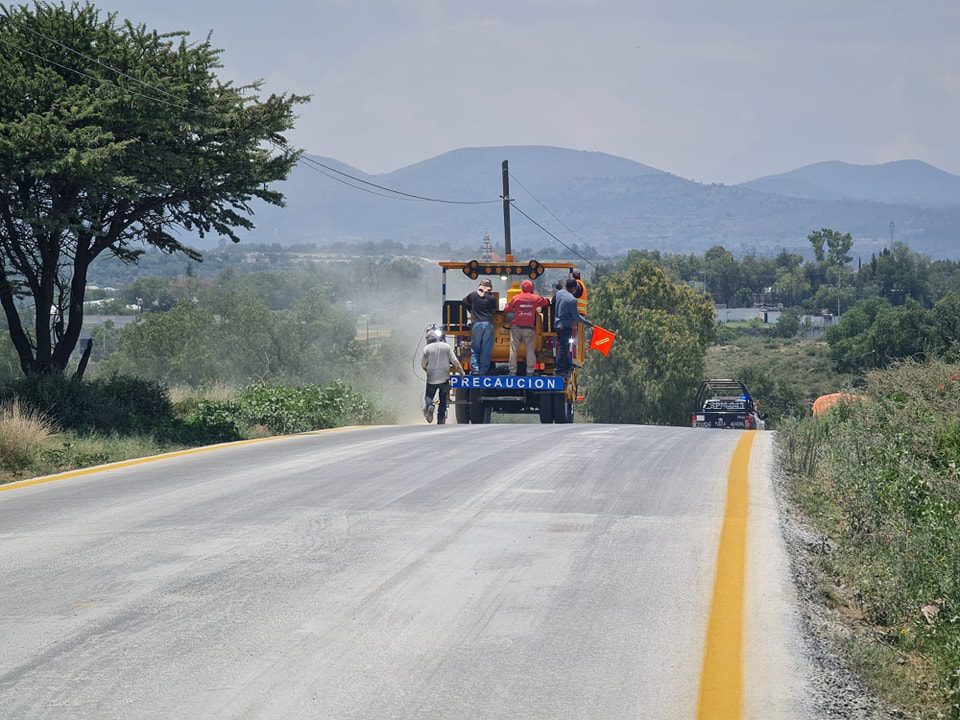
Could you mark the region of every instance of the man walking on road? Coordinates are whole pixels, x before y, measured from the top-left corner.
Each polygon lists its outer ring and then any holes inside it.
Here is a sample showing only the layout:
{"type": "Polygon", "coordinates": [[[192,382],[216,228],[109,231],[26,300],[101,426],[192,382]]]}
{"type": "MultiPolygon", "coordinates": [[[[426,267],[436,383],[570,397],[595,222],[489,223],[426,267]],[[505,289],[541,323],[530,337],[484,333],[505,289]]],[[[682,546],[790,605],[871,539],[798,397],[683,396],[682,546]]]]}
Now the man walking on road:
{"type": "Polygon", "coordinates": [[[524,342],[526,353],[526,374],[533,374],[536,363],[536,358],[534,345],[537,312],[539,308],[550,305],[550,301],[534,293],[533,281],[525,280],[521,284],[521,293],[515,296],[504,308],[505,313],[510,312],[514,313],[510,336],[509,365],[509,371],[512,376],[517,373],[519,343],[524,342]]]}
{"type": "Polygon", "coordinates": [[[579,321],[578,306],[577,299],[574,294],[578,286],[577,280],[571,277],[566,280],[564,289],[557,291],[555,298],[555,314],[554,325],[557,337],[556,370],[563,372],[569,371],[572,365],[571,350],[571,341],[573,333],[579,321]]]}
{"type": "Polygon", "coordinates": [[[445,342],[443,332],[435,327],[427,332],[426,339],[427,343],[422,353],[421,366],[426,372],[425,404],[423,410],[424,417],[429,424],[433,421],[434,409],[434,398],[439,391],[439,410],[437,416],[437,424],[445,424],[450,388],[450,370],[451,364],[460,375],[464,375],[464,370],[449,344],[445,342]]]}
{"type": "Polygon", "coordinates": [[[497,301],[489,278],[480,279],[479,287],[464,298],[463,302],[470,312],[471,326],[471,351],[470,366],[472,374],[485,375],[489,370],[493,346],[494,332],[493,317],[497,310],[497,301]]]}

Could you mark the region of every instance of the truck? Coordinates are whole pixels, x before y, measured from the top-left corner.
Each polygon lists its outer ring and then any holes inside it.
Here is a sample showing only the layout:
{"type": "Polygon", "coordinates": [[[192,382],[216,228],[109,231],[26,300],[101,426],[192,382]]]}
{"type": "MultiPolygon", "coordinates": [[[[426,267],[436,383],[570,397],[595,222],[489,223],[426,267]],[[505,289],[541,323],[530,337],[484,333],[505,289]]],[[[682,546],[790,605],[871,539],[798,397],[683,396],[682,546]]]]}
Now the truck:
{"type": "Polygon", "coordinates": [[[494,315],[494,339],[490,370],[484,375],[475,374],[470,366],[471,334],[469,313],[462,300],[447,298],[448,271],[459,271],[472,280],[488,276],[495,285],[498,277],[503,284],[501,291],[494,290],[499,311],[520,291],[521,280],[536,281],[549,271],[564,271],[567,276],[573,273],[576,264],[566,262],[518,261],[513,257],[511,244],[509,172],[508,161],[504,160],[501,166],[504,233],[504,255],[502,261],[489,253],[481,260],[438,262],[442,272],[442,298],[441,317],[442,329],[467,374],[451,377],[450,401],[453,405],[457,422],[463,424],[482,424],[491,422],[492,412],[513,414],[536,413],[542,423],[570,423],[574,421],[575,404],[583,399],[579,394],[579,378],[586,351],[584,324],[579,322],[571,340],[572,367],[561,372],[556,368],[557,342],[552,306],[541,308],[536,317],[534,344],[536,362],[533,368],[525,367],[526,352],[522,342],[519,348],[517,374],[511,374],[508,367],[511,321],[502,311],[494,315]]]}
{"type": "Polygon", "coordinates": [[[726,378],[716,378],[703,381],[698,388],[691,417],[691,423],[694,428],[741,429],[749,430],[765,429],[766,414],[758,411],[757,404],[742,381],[726,378]]]}
{"type": "Polygon", "coordinates": [[[511,321],[503,312],[494,315],[494,339],[490,370],[484,375],[473,374],[470,366],[471,336],[469,313],[461,299],[447,299],[447,272],[458,271],[474,280],[487,275],[496,285],[498,278],[505,278],[503,291],[493,290],[500,311],[519,292],[521,279],[536,280],[549,270],[572,272],[575,264],[564,262],[517,261],[508,253],[503,261],[444,261],[439,263],[443,275],[442,290],[441,327],[467,374],[451,377],[450,401],[454,406],[457,422],[461,424],[489,424],[493,412],[515,414],[537,414],[541,423],[569,423],[574,421],[575,404],[583,398],[578,395],[580,369],[586,352],[583,323],[579,324],[573,338],[571,370],[560,373],[556,368],[557,338],[551,306],[540,308],[536,320],[534,346],[537,364],[532,368],[526,367],[524,344],[519,347],[517,374],[511,376],[508,367],[511,321]]]}

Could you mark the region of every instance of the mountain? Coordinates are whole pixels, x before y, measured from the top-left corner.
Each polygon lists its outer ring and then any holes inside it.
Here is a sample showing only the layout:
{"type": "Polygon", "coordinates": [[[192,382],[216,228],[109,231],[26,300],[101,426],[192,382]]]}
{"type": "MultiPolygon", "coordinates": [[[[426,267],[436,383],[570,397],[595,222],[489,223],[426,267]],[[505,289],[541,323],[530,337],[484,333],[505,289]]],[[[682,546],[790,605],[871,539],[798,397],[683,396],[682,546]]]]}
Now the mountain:
{"type": "Polygon", "coordinates": [[[960,176],[954,175],[919,160],[901,160],[877,165],[857,165],[834,161],[820,162],[781,174],[767,176],[745,183],[741,187],[784,196],[818,199],[857,199],[886,203],[928,206],[960,206],[960,176]]]}
{"type": "Polygon", "coordinates": [[[693,253],[719,243],[735,251],[778,252],[781,248],[808,251],[807,233],[824,226],[854,233],[858,252],[868,255],[889,241],[889,222],[895,221],[897,238],[935,256],[960,256],[960,207],[924,206],[904,202],[884,203],[861,199],[803,197],[769,192],[748,187],[697,183],[643,164],[604,153],[536,146],[457,149],[386,174],[370,175],[332,159],[317,156],[297,166],[286,181],[276,186],[288,198],[285,209],[255,204],[257,229],[246,235],[250,241],[286,244],[392,240],[407,243],[449,243],[453,248],[476,247],[487,231],[498,246],[502,241],[501,160],[510,160],[513,247],[535,249],[553,244],[553,240],[518,212],[525,212],[568,244],[579,241],[550,212],[603,253],[620,253],[636,247],[693,253]],[[334,173],[315,164],[320,163],[362,180],[409,193],[444,200],[486,202],[474,205],[425,202],[411,198],[381,197],[383,190],[334,173]]]}

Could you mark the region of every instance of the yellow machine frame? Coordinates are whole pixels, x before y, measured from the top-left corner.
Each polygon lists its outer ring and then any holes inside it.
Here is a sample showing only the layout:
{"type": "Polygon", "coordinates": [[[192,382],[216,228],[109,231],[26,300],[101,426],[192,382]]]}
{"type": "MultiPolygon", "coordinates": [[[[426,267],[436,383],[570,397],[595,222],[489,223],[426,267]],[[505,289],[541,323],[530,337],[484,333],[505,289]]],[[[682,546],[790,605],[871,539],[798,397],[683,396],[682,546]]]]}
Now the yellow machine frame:
{"type": "MultiPolygon", "coordinates": [[[[459,313],[447,304],[447,270],[459,270],[472,279],[482,276],[493,276],[517,278],[507,292],[509,300],[515,292],[520,292],[519,279],[535,279],[549,269],[561,269],[572,271],[575,267],[573,263],[529,261],[521,264],[510,258],[506,261],[445,261],[439,263],[443,273],[442,291],[443,305],[443,323],[447,336],[456,339],[455,344],[464,356],[469,358],[469,343],[465,348],[461,338],[469,341],[471,334],[465,309],[461,309],[459,313]]],[[[494,344],[491,362],[507,362],[509,356],[510,330],[511,325],[502,313],[494,315],[494,344]]],[[[545,338],[556,338],[556,333],[543,329],[543,317],[538,313],[536,322],[535,351],[541,370],[552,374],[554,362],[553,354],[543,348],[545,338]]],[[[572,357],[574,369],[582,366],[586,350],[584,340],[584,325],[579,323],[575,338],[575,349],[572,357]]],[[[570,400],[576,400],[576,379],[569,384],[570,400]]],[[[517,354],[521,359],[524,355],[522,344],[517,354]]],[[[499,304],[500,293],[495,293],[499,304]]]]}

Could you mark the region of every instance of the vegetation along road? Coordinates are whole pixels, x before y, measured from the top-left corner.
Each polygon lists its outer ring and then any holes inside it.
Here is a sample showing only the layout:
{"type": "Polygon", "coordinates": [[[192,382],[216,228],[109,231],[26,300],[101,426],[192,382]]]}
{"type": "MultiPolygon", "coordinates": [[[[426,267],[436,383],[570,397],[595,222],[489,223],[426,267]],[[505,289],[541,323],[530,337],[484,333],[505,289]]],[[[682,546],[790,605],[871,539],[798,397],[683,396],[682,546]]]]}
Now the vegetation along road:
{"type": "Polygon", "coordinates": [[[772,435],[662,427],[580,424],[568,426],[465,426],[344,429],[243,444],[52,480],[3,486],[0,496],[0,571],[8,588],[0,629],[0,704],[7,718],[385,718],[801,718],[811,708],[788,567],[780,537],[771,483],[772,435]]]}

